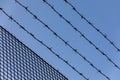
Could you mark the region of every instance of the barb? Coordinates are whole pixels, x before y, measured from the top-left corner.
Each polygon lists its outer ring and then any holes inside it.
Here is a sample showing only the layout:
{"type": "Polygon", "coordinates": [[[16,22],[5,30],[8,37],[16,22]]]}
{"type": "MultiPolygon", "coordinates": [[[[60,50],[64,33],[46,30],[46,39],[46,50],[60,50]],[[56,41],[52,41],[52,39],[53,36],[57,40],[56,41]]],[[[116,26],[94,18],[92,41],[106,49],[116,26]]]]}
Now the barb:
{"type": "MultiPolygon", "coordinates": [[[[90,66],[96,70],[98,71],[96,72],[98,72],[102,75],[109,80],[111,79],[108,77],[100,70],[87,59],[86,60],[86,56],[85,58],[81,53],[77,51],[78,50],[72,47],[74,46],[71,45],[60,36],[46,24],[41,20],[39,19],[41,18],[35,17],[36,21],[37,20],[45,26],[43,27],[45,27],[50,31],[54,34],[52,35],[54,35],[59,38],[62,42],[70,48],[81,57],[83,58],[81,59],[84,59],[90,66]]],[[[21,6],[29,13],[34,17],[35,16],[37,16],[27,8],[26,10],[26,8],[23,4],[16,0],[17,3],[21,6]]]]}
{"type": "Polygon", "coordinates": [[[112,41],[108,38],[106,34],[105,34],[101,31],[99,30],[101,29],[99,29],[91,22],[78,11],[75,7],[76,6],[71,5],[73,4],[71,3],[67,0],[64,0],[65,3],[72,7],[73,10],[84,20],[92,27],[105,38],[118,52],[120,52],[120,48],[117,47],[113,42],[114,41],[112,41]]]}
{"type": "Polygon", "coordinates": [[[36,37],[30,32],[26,29],[12,17],[7,14],[3,9],[0,9],[4,14],[14,22],[23,30],[31,36],[37,41],[45,47],[58,58],[68,65],[70,67],[82,77],[86,80],[89,80],[84,74],[80,72],[67,61],[56,53],[56,52],[51,49],[53,48],[48,47],[44,42],[40,40],[36,37]]]}
{"type": "Polygon", "coordinates": [[[57,14],[67,23],[77,32],[88,42],[94,47],[95,47],[95,49],[101,53],[104,57],[106,57],[107,60],[111,63],[118,69],[120,70],[120,68],[113,60],[112,62],[112,58],[111,60],[107,54],[106,54],[101,50],[91,41],[79,30],[68,20],[61,14],[48,2],[46,1],[48,0],[43,0],[44,4],[45,3],[57,14]]]}

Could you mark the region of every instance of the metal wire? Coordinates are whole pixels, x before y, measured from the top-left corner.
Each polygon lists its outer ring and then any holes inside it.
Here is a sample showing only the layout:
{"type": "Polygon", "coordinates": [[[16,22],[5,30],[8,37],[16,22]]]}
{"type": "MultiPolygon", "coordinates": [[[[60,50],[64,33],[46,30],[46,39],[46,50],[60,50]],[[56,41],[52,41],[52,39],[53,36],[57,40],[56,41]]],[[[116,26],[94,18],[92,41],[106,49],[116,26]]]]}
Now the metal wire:
{"type": "Polygon", "coordinates": [[[84,20],[92,27],[105,38],[119,53],[120,51],[120,49],[113,43],[114,42],[110,40],[106,34],[105,34],[99,29],[91,22],[84,16],[80,13],[70,1],[66,0],[64,0],[65,3],[72,7],[73,10],[84,20]]]}
{"type": "Polygon", "coordinates": [[[50,65],[38,55],[25,45],[21,42],[14,36],[1,26],[0,27],[0,80],[69,80],[66,77],[57,70],[50,65]]]}
{"type": "Polygon", "coordinates": [[[36,37],[30,32],[27,30],[19,23],[12,17],[7,14],[1,7],[0,10],[9,18],[11,18],[9,19],[16,23],[19,27],[31,36],[37,41],[45,47],[51,52],[58,58],[68,65],[70,67],[82,77],[86,80],[89,80],[84,74],[80,72],[74,67],[66,60],[60,56],[54,51],[53,52],[52,48],[48,47],[44,42],[40,40],[36,37]]]}
{"type": "Polygon", "coordinates": [[[54,8],[48,1],[44,0],[42,1],[47,4],[53,11],[61,17],[64,21],[70,25],[70,27],[71,27],[77,32],[88,42],[98,51],[111,63],[119,70],[120,70],[120,68],[111,58],[100,49],[91,41],[79,30],[76,28],[78,27],[76,27],[68,20],[54,8]]]}
{"type": "Polygon", "coordinates": [[[21,3],[17,0],[14,0],[21,6],[29,13],[37,20],[45,26],[43,27],[45,27],[50,31],[54,34],[52,35],[54,35],[59,38],[62,42],[70,48],[81,57],[93,68],[96,70],[98,71],[96,72],[98,72],[103,75],[103,76],[109,80],[111,79],[108,77],[99,69],[93,64],[85,57],[79,52],[76,50],[78,49],[76,49],[66,41],[53,30],[45,23],[41,20],[39,19],[41,18],[35,17],[36,15],[28,9],[28,6],[27,8],[21,3]]]}

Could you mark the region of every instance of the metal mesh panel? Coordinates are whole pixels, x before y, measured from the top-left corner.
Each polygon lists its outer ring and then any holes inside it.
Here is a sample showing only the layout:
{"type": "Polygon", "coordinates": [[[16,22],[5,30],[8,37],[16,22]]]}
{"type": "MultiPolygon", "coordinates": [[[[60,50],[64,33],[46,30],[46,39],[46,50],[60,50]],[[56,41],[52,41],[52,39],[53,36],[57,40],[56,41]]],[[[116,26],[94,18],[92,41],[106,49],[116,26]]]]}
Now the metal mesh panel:
{"type": "Polygon", "coordinates": [[[46,62],[30,49],[17,39],[7,31],[4,28],[0,27],[0,80],[68,80],[68,79],[46,62]]]}

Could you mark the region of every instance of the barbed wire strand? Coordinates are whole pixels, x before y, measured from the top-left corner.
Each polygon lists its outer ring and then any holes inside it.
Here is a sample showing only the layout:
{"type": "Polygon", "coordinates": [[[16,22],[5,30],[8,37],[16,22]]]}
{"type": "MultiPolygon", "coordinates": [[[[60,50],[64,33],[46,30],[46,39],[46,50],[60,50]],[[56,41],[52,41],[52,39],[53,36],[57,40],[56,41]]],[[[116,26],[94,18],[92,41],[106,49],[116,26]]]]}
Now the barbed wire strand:
{"type": "Polygon", "coordinates": [[[93,67],[91,68],[94,68],[96,70],[106,78],[109,80],[111,79],[108,77],[99,69],[93,64],[85,57],[79,52],[78,53],[77,49],[73,48],[73,46],[72,46],[60,36],[53,30],[45,23],[41,20],[39,19],[41,18],[35,17],[33,16],[37,16],[27,8],[21,3],[19,1],[15,0],[20,6],[21,6],[28,12],[36,19],[41,23],[41,21],[44,26],[45,27],[50,31],[54,34],[52,35],[54,35],[60,39],[63,43],[69,47],[76,53],[81,57],[91,66],[93,67]]]}
{"type": "Polygon", "coordinates": [[[45,0],[42,1],[45,3],[57,14],[67,23],[77,32],[89,43],[98,51],[105,57],[106,57],[107,60],[111,63],[119,70],[120,70],[120,67],[110,58],[108,58],[110,57],[106,54],[100,49],[91,41],[79,30],[76,28],[78,27],[76,27],[68,20],[54,8],[50,3],[45,0]]]}
{"type": "Polygon", "coordinates": [[[24,28],[26,27],[24,27],[19,23],[11,16],[6,13],[1,7],[0,9],[8,18],[14,22],[23,30],[31,36],[33,37],[31,38],[33,38],[45,47],[51,52],[58,58],[68,65],[70,67],[81,76],[86,80],[89,80],[84,74],[80,72],[74,67],[66,60],[60,56],[54,51],[53,52],[52,48],[48,47],[44,42],[40,40],[36,37],[33,35],[35,34],[33,34],[26,29],[24,28]]]}
{"type": "Polygon", "coordinates": [[[84,20],[91,26],[99,33],[112,45],[118,52],[120,52],[120,48],[119,48],[113,43],[114,42],[110,40],[106,34],[105,34],[99,29],[90,21],[78,11],[74,5],[69,1],[68,0],[64,0],[65,3],[72,7],[73,10],[84,20]]]}

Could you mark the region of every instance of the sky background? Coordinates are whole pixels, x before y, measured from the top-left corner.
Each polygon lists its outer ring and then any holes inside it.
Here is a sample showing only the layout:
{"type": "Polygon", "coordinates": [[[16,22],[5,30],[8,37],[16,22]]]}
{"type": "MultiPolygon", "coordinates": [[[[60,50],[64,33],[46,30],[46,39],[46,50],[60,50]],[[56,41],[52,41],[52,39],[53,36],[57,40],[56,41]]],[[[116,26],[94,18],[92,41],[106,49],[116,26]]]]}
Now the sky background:
{"type": "MultiPolygon", "coordinates": [[[[65,40],[67,41],[83,55],[105,74],[112,80],[119,80],[120,78],[120,71],[116,68],[102,55],[91,45],[82,37],[68,24],[61,18],[47,5],[41,0],[19,0],[22,4],[26,5],[30,11],[31,11],[36,15],[65,40]]],[[[10,15],[15,19],[29,31],[35,35],[38,39],[42,41],[50,47],[63,58],[66,60],[80,72],[81,72],[87,77],[91,80],[108,80],[104,77],[93,68],[79,56],[71,49],[67,46],[59,39],[56,37],[46,28],[41,23],[34,19],[32,15],[31,15],[23,8],[19,5],[13,0],[0,0],[0,7],[2,8],[10,15]]],[[[76,9],[101,30],[101,31],[107,35],[110,40],[112,40],[117,47],[120,48],[120,8],[120,1],[118,0],[69,0],[76,8],[76,9]]],[[[5,15],[0,10],[0,25],[2,26],[15,36],[26,45],[41,57],[45,60],[56,69],[58,70],[70,80],[84,80],[84,78],[83,78],[67,65],[50,52],[49,50],[40,44],[28,34],[20,28],[17,24],[12,21],[5,15]]],[[[54,6],[57,11],[58,11],[66,18],[76,27],[90,40],[104,52],[119,66],[120,66],[120,52],[119,52],[102,36],[82,19],[80,17],[77,13],[73,11],[71,7],[62,0],[46,0],[54,6]]]]}

